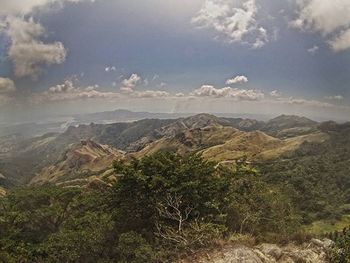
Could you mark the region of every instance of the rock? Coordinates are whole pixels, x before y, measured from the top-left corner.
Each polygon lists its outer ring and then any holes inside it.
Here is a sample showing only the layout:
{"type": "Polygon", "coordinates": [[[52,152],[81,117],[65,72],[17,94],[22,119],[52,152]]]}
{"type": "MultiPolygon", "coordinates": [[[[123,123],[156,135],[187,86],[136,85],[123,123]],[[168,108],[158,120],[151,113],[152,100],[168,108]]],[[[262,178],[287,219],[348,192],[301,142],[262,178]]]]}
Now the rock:
{"type": "Polygon", "coordinates": [[[311,243],[317,246],[322,247],[324,246],[323,242],[321,240],[313,238],[312,240],[311,238],[311,243]]]}
{"type": "Polygon", "coordinates": [[[282,254],[282,249],[278,246],[274,244],[269,244],[265,243],[260,245],[259,244],[258,248],[261,252],[277,260],[281,258],[282,254]]]}
{"type": "Polygon", "coordinates": [[[265,263],[254,251],[254,250],[243,245],[233,246],[235,247],[229,246],[225,247],[220,250],[213,253],[202,255],[198,257],[185,259],[180,261],[179,263],[206,263],[265,263]]]}
{"type": "Polygon", "coordinates": [[[190,258],[181,261],[178,263],[254,263],[327,263],[327,249],[331,244],[333,242],[327,239],[322,240],[314,239],[307,243],[300,246],[293,244],[281,247],[275,244],[270,244],[264,243],[253,248],[243,245],[229,244],[215,251],[211,251],[210,253],[206,252],[205,257],[202,252],[190,258]]]}
{"type": "Polygon", "coordinates": [[[335,244],[334,241],[333,241],[329,239],[324,239],[323,242],[323,247],[327,249],[330,248],[335,244]]]}

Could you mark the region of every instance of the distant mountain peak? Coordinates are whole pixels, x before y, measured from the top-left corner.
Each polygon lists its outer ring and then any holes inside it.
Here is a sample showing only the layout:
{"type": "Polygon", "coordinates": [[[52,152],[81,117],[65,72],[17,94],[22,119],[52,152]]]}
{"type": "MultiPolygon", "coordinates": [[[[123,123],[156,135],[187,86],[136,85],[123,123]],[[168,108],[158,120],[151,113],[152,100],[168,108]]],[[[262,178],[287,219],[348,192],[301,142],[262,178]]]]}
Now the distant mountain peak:
{"type": "Polygon", "coordinates": [[[286,121],[291,121],[303,123],[312,123],[316,124],[317,122],[305,117],[294,115],[290,115],[282,114],[270,120],[269,122],[286,121]]]}

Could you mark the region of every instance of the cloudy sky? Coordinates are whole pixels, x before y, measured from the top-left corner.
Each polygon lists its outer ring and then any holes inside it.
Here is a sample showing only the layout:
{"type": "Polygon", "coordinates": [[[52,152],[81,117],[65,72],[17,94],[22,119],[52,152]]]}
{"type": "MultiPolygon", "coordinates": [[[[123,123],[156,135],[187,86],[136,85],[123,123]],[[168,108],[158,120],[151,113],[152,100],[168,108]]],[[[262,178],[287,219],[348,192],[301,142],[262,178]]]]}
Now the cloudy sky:
{"type": "Polygon", "coordinates": [[[195,112],[278,115],[283,113],[304,115],[321,119],[349,120],[350,106],[350,0],[342,0],[146,0],[0,0],[0,122],[15,122],[76,113],[121,109],[156,112],[195,112]]]}

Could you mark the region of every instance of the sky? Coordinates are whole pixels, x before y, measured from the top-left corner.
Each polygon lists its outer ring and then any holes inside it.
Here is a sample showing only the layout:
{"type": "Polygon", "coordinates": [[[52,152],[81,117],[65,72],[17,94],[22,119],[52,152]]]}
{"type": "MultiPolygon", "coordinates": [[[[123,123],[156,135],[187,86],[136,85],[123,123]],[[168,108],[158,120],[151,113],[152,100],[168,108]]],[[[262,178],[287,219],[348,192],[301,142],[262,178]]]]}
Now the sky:
{"type": "Polygon", "coordinates": [[[200,113],[264,114],[268,115],[291,114],[302,115],[316,119],[350,120],[350,0],[342,0],[147,0],[0,0],[0,122],[14,123],[37,120],[64,115],[120,109],[155,112],[200,113]]]}

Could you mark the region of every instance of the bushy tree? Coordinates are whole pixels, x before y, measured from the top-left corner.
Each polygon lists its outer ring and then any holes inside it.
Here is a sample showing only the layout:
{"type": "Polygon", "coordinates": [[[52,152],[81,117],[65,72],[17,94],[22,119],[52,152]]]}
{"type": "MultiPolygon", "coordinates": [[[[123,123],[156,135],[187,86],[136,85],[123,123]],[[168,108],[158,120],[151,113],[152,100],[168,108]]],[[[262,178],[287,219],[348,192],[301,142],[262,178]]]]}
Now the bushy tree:
{"type": "Polygon", "coordinates": [[[136,263],[153,262],[155,257],[155,253],[152,248],[143,237],[139,234],[135,232],[131,231],[120,235],[118,243],[118,252],[119,258],[118,263],[136,263]]]}

